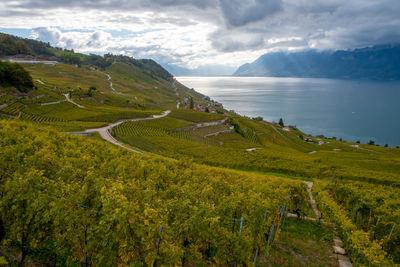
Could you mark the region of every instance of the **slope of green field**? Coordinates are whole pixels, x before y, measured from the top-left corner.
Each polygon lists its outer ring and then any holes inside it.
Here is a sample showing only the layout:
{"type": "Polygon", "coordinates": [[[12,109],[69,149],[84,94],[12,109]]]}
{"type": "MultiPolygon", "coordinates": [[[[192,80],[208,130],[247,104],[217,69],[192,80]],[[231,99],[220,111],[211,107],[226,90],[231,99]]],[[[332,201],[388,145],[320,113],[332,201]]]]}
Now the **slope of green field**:
{"type": "MultiPolygon", "coordinates": [[[[97,70],[87,65],[78,66],[65,64],[46,65],[38,64],[24,65],[31,74],[36,88],[24,94],[11,87],[0,87],[0,220],[6,227],[5,247],[20,246],[21,252],[40,256],[40,261],[57,261],[57,265],[132,266],[141,264],[174,265],[251,265],[256,248],[266,249],[265,237],[271,228],[281,223],[282,206],[291,191],[289,210],[298,211],[307,195],[301,180],[315,181],[314,195],[325,219],[335,224],[354,265],[389,266],[399,262],[399,225],[400,149],[358,144],[308,135],[295,128],[284,128],[277,124],[254,120],[220,109],[224,115],[177,108],[177,104],[192,98],[197,103],[209,105],[204,96],[178,83],[154,61],[108,55],[101,63],[107,63],[97,70]],[[56,131],[68,132],[101,127],[122,119],[147,118],[168,109],[173,111],[167,116],[157,119],[124,122],[112,129],[112,135],[118,140],[145,153],[137,155],[100,140],[99,132],[88,138],[67,136],[56,131]],[[267,207],[268,214],[264,223],[262,219],[267,207]],[[74,101],[68,103],[65,93],[74,101]],[[239,231],[242,217],[243,229],[239,231]]],[[[274,265],[308,265],[314,257],[317,266],[335,264],[328,258],[331,238],[326,227],[315,223],[296,223],[291,219],[281,241],[270,250],[270,258],[259,258],[259,262],[274,265]],[[303,229],[308,235],[305,240],[300,240],[303,229]],[[308,246],[320,242],[312,252],[308,246]],[[322,237],[316,231],[324,231],[322,237]]],[[[66,51],[67,57],[80,57],[83,63],[91,57],[66,51]]]]}
{"type": "MultiPolygon", "coordinates": [[[[323,139],[323,144],[319,145],[313,142],[307,142],[297,136],[305,135],[298,130],[284,131],[280,126],[255,122],[241,118],[240,131],[205,137],[198,133],[222,130],[222,125],[185,130],[165,131],[150,135],[145,130],[148,123],[153,132],[157,131],[157,124],[162,125],[168,123],[166,117],[152,121],[134,122],[121,125],[115,129],[114,135],[127,144],[152,152],[179,159],[190,158],[197,162],[211,165],[251,171],[274,172],[300,176],[331,180],[342,179],[365,181],[376,183],[398,185],[400,181],[400,150],[391,148],[380,148],[372,146],[360,145],[356,149],[352,143],[323,139]],[[122,132],[118,130],[127,126],[134,130],[122,132]]],[[[310,140],[317,142],[322,139],[307,136],[310,140]]],[[[186,110],[182,110],[177,114],[183,114],[186,110]]],[[[181,120],[186,119],[181,115],[181,120]]],[[[187,116],[193,112],[187,112],[187,116]]]]}
{"type": "Polygon", "coordinates": [[[176,103],[185,96],[185,92],[190,92],[187,88],[181,88],[179,98],[175,93],[171,80],[166,80],[148,72],[143,71],[139,67],[125,63],[116,63],[103,71],[93,70],[86,66],[78,67],[73,65],[61,64],[50,65],[42,64],[30,64],[24,65],[33,77],[36,88],[27,94],[21,94],[12,88],[2,88],[1,103],[9,106],[1,108],[0,113],[7,115],[16,116],[21,112],[23,120],[30,120],[51,126],[53,122],[57,122],[54,126],[58,129],[67,131],[80,130],[97,125],[103,125],[107,122],[112,122],[122,119],[130,119],[140,117],[146,117],[152,114],[156,114],[165,109],[176,107],[176,103]],[[64,94],[68,94],[82,108],[72,103],[67,102],[64,94]],[[71,125],[58,123],[72,121],[71,125]],[[89,87],[96,87],[93,91],[89,92],[89,87]],[[112,88],[117,91],[112,91],[110,82],[112,82],[112,88]],[[110,81],[107,75],[111,75],[110,81]]]}
{"type": "Polygon", "coordinates": [[[16,242],[21,245],[23,253],[42,253],[48,261],[54,261],[55,257],[64,264],[88,264],[98,266],[131,265],[142,263],[164,265],[198,264],[211,265],[251,264],[256,246],[265,249],[267,244],[262,238],[272,225],[280,223],[281,212],[298,208],[307,196],[304,183],[277,177],[245,173],[198,165],[186,160],[176,161],[153,156],[137,155],[92,139],[65,135],[50,129],[12,120],[0,120],[0,187],[2,194],[0,200],[0,216],[6,230],[6,243],[16,242]]]}

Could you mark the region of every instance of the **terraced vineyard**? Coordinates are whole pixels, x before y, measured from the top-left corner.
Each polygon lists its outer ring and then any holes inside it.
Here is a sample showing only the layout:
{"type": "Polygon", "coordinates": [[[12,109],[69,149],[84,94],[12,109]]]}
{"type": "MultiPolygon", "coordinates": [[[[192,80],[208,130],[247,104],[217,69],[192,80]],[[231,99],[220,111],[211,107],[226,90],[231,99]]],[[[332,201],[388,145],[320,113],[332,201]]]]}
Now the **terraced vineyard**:
{"type": "Polygon", "coordinates": [[[0,108],[0,112],[4,113],[8,115],[14,115],[12,116],[18,115],[21,110],[24,106],[25,105],[19,102],[15,102],[11,104],[1,109],[0,108]]]}
{"type": "Polygon", "coordinates": [[[178,109],[180,110],[173,110],[169,116],[173,118],[196,123],[213,121],[220,120],[225,118],[223,115],[210,113],[202,112],[198,112],[190,110],[178,109]]]}
{"type": "Polygon", "coordinates": [[[0,95],[0,105],[6,103],[7,103],[14,98],[10,95],[6,94],[2,95],[0,95]]]}
{"type": "Polygon", "coordinates": [[[59,118],[54,118],[42,116],[37,115],[29,114],[22,112],[21,115],[20,119],[29,121],[40,122],[38,123],[45,122],[65,122],[67,121],[59,118]]]}
{"type": "Polygon", "coordinates": [[[308,264],[334,264],[325,246],[332,246],[331,226],[314,222],[301,224],[307,232],[300,229],[297,220],[291,219],[283,241],[271,250],[271,244],[279,234],[287,212],[301,213],[309,209],[305,203],[308,198],[303,180],[314,181],[313,193],[325,220],[335,224],[348,254],[356,266],[393,266],[400,263],[400,149],[359,144],[308,135],[295,128],[283,128],[278,124],[254,120],[220,109],[225,115],[176,108],[176,103],[191,98],[203,105],[213,105],[204,96],[179,84],[155,62],[108,55],[112,61],[105,71],[94,70],[88,66],[76,67],[68,64],[44,65],[26,65],[33,77],[37,88],[25,93],[18,92],[15,88],[1,87],[0,103],[9,103],[0,110],[0,226],[0,237],[5,233],[5,239],[0,241],[0,260],[3,247],[20,248],[21,252],[60,266],[138,266],[142,265],[157,266],[250,266],[255,260],[260,265],[302,263],[299,244],[304,246],[308,264]],[[137,155],[99,140],[68,135],[64,132],[79,131],[81,135],[84,129],[99,128],[122,119],[146,118],[172,108],[169,116],[157,119],[124,122],[112,129],[112,135],[120,142],[142,151],[143,155],[137,155]],[[325,259],[320,261],[311,246],[316,239],[327,243],[317,247],[325,259]],[[68,93],[79,106],[67,101],[45,105],[40,104],[65,100],[64,93],[68,93]],[[110,76],[117,93],[111,89],[106,72],[110,76]],[[306,232],[309,243],[298,242],[306,232]],[[294,241],[290,233],[298,235],[294,241]]]}
{"type": "MultiPolygon", "coordinates": [[[[111,266],[115,261],[123,265],[138,264],[176,265],[195,264],[213,265],[226,264],[250,265],[254,260],[255,250],[266,251],[279,234],[279,229],[287,212],[299,208],[307,195],[303,183],[271,176],[250,174],[197,165],[184,161],[175,161],[152,156],[140,156],[106,145],[102,142],[70,136],[17,121],[0,121],[0,138],[7,149],[0,153],[0,173],[2,194],[0,204],[0,214],[7,231],[7,237],[23,244],[23,248],[34,247],[36,252],[49,252],[47,260],[57,258],[62,264],[71,263],[79,265],[87,263],[97,266],[111,266]],[[19,153],[19,158],[14,157],[15,153],[19,153]],[[21,234],[29,238],[21,238],[21,234]]],[[[259,262],[265,261],[264,256],[260,253],[259,262]]]]}
{"type": "Polygon", "coordinates": [[[347,217],[357,229],[362,230],[367,232],[372,240],[380,244],[383,256],[386,253],[397,262],[400,262],[400,230],[399,226],[400,218],[400,189],[396,187],[380,185],[372,185],[367,183],[345,182],[335,182],[329,184],[321,185],[323,189],[330,193],[330,197],[338,204],[345,213],[347,217]]]}

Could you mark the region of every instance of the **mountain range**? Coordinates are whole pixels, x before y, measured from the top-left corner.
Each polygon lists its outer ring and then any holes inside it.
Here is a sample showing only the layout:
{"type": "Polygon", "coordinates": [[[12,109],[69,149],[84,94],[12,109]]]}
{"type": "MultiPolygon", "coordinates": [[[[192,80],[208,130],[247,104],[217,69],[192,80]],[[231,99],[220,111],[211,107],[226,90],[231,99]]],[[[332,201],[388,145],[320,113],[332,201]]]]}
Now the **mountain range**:
{"type": "Polygon", "coordinates": [[[283,77],[304,77],[327,78],[350,79],[390,80],[400,80],[400,45],[382,45],[353,50],[323,51],[311,50],[291,53],[285,52],[276,52],[263,55],[253,62],[245,64],[239,67],[233,75],[236,76],[260,76],[283,77]]]}

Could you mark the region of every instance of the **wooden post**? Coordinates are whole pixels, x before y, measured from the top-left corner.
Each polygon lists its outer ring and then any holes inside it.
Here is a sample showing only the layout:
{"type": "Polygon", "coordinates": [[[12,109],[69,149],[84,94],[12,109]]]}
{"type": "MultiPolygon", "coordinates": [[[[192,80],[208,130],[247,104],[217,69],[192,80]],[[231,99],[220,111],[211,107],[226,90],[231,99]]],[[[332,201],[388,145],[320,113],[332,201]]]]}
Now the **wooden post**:
{"type": "MultiPolygon", "coordinates": [[[[244,219],[242,216],[240,220],[239,236],[240,237],[242,230],[244,219]]],[[[234,267],[238,266],[237,265],[236,261],[234,264],[234,267]]],[[[240,246],[240,241],[239,239],[238,245],[240,246]]]]}
{"type": "Polygon", "coordinates": [[[389,239],[390,239],[394,229],[396,225],[396,223],[394,223],[390,233],[389,236],[388,240],[389,239]]]}
{"type": "Polygon", "coordinates": [[[157,261],[159,254],[159,248],[161,241],[162,240],[161,235],[164,229],[164,226],[161,226],[160,228],[159,235],[160,235],[157,239],[156,241],[156,245],[157,255],[155,260],[153,264],[153,267],[157,266],[157,261]]]}
{"type": "MultiPolygon", "coordinates": [[[[255,266],[257,262],[257,258],[259,253],[259,246],[257,246],[255,255],[253,263],[253,266],[255,266]]],[[[263,223],[265,223],[267,215],[267,213],[268,209],[266,208],[263,219],[263,223]]]]}

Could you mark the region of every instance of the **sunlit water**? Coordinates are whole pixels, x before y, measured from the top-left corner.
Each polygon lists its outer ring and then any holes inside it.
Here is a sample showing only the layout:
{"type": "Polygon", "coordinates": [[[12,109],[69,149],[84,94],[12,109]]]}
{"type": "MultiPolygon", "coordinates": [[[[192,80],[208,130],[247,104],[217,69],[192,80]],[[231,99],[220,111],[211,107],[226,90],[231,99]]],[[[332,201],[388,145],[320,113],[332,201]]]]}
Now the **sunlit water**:
{"type": "Polygon", "coordinates": [[[355,141],[359,140],[363,143],[373,140],[380,145],[388,144],[394,146],[400,145],[400,82],[356,81],[325,79],[301,78],[240,77],[177,77],[179,81],[188,87],[196,90],[224,104],[225,108],[234,110],[239,114],[251,117],[261,116],[268,121],[278,121],[281,116],[286,124],[295,125],[304,132],[314,135],[322,134],[328,137],[335,137],[350,141],[355,141]]]}

